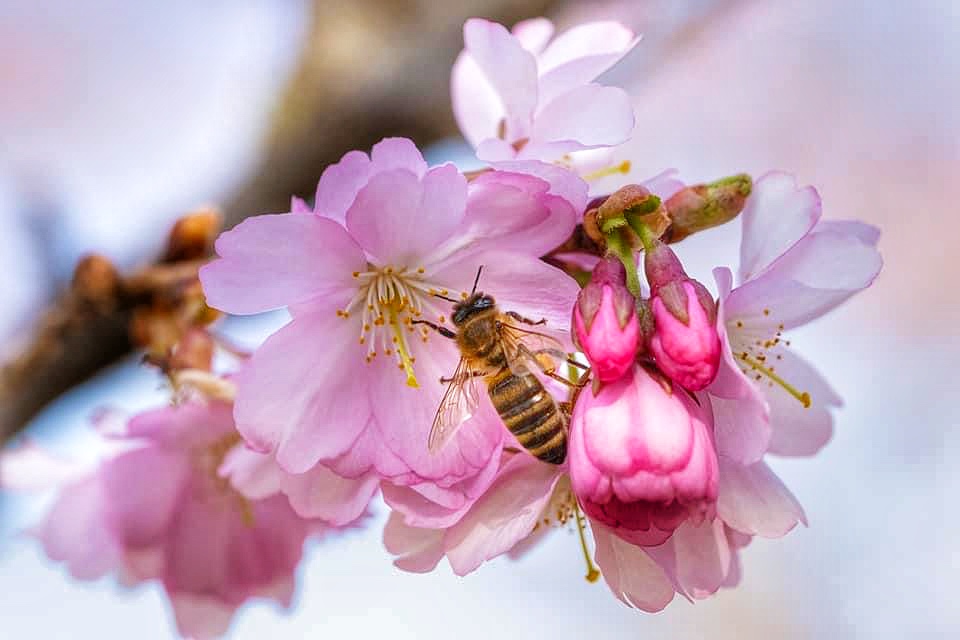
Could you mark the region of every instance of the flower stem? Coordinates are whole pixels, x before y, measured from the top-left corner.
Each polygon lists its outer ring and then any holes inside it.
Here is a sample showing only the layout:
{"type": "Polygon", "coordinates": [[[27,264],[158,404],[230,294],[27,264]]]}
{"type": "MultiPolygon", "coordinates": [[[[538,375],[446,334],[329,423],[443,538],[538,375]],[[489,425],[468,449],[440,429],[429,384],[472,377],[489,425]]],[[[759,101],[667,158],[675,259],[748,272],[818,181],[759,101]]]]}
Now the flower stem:
{"type": "Polygon", "coordinates": [[[619,230],[615,229],[610,233],[606,235],[607,247],[610,253],[614,254],[620,260],[624,267],[626,272],[626,285],[631,294],[637,299],[641,297],[640,283],[633,251],[629,245],[624,239],[619,230]]]}

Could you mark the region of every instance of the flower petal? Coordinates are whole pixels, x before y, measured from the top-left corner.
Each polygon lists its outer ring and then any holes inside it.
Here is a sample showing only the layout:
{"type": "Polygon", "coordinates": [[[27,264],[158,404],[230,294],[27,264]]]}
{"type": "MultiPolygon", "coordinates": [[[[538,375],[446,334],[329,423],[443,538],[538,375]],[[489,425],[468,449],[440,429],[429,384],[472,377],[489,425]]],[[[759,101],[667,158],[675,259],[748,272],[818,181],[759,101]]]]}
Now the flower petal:
{"type": "Polygon", "coordinates": [[[343,296],[345,291],[353,285],[352,272],[366,269],[363,252],[342,226],[332,220],[317,216],[292,213],[277,215],[265,215],[249,218],[218,238],[215,245],[219,258],[201,268],[200,277],[208,303],[215,308],[234,314],[250,314],[304,302],[316,297],[343,296]]]}
{"type": "Polygon", "coordinates": [[[830,408],[842,406],[842,400],[830,385],[812,365],[791,350],[782,350],[777,361],[777,373],[795,387],[809,394],[811,402],[808,408],[778,385],[763,389],[770,407],[773,430],[769,452],[787,456],[807,456],[815,454],[830,440],[833,430],[833,418],[830,408]]]}
{"type": "Polygon", "coordinates": [[[506,128],[506,140],[513,141],[527,136],[530,121],[537,104],[537,63],[532,54],[524,49],[520,42],[501,25],[478,18],[466,20],[464,27],[465,47],[495,91],[503,105],[506,128]]]}
{"type": "Polygon", "coordinates": [[[646,550],[668,573],[673,573],[676,583],[685,594],[695,599],[703,599],[715,593],[726,580],[730,572],[732,558],[723,520],[716,519],[695,525],[690,521],[685,522],[665,544],[646,550]]]}
{"type": "Polygon", "coordinates": [[[422,154],[413,141],[406,138],[392,137],[394,138],[385,138],[373,146],[371,153],[371,175],[397,169],[405,169],[420,178],[426,173],[428,168],[422,154]]]}
{"type": "Polygon", "coordinates": [[[127,424],[125,436],[129,438],[142,439],[173,449],[187,450],[192,447],[212,444],[234,431],[234,424],[231,404],[219,401],[191,402],[144,411],[131,418],[127,424]]]}
{"type": "Polygon", "coordinates": [[[591,526],[596,546],[595,559],[608,586],[616,597],[629,606],[649,612],[656,612],[665,608],[673,599],[675,590],[662,569],[642,548],[629,543],[615,535],[603,525],[591,521],[591,526]]]}
{"type": "Polygon", "coordinates": [[[287,474],[279,466],[273,456],[254,451],[240,443],[229,451],[217,471],[219,476],[229,479],[231,486],[245,497],[252,500],[259,500],[280,493],[282,484],[287,474]]]}
{"type": "Polygon", "coordinates": [[[813,187],[798,187],[794,176],[780,172],[769,172],[756,181],[741,216],[743,230],[740,251],[740,282],[746,282],[756,277],[778,258],[785,253],[814,228],[821,216],[821,203],[819,195],[813,187]]]}
{"type": "Polygon", "coordinates": [[[726,301],[731,292],[732,274],[727,268],[716,268],[713,273],[718,285],[719,299],[717,315],[717,327],[721,342],[721,359],[716,379],[708,388],[714,412],[715,432],[718,455],[727,457],[745,464],[750,464],[761,459],[768,447],[771,437],[771,427],[769,409],[765,398],[757,386],[744,374],[731,350],[726,318],[726,301]]]}
{"type": "Polygon", "coordinates": [[[538,58],[539,69],[542,74],[578,58],[608,54],[624,55],[636,40],[635,33],[621,23],[613,21],[597,21],[578,25],[564,32],[555,38],[538,58]]]}
{"type": "Polygon", "coordinates": [[[387,551],[394,555],[401,556],[394,560],[394,565],[403,570],[415,573],[425,573],[433,570],[444,555],[442,530],[411,527],[404,523],[403,517],[398,512],[392,512],[384,528],[383,541],[387,551]]]}
{"type": "Polygon", "coordinates": [[[587,183],[578,175],[574,172],[554,164],[535,160],[506,160],[493,165],[495,169],[503,171],[531,175],[546,181],[549,185],[549,193],[565,199],[580,217],[585,209],[589,200],[587,183]]]}
{"type": "Polygon", "coordinates": [[[447,531],[444,542],[450,564],[456,574],[461,576],[471,572],[484,562],[510,550],[515,544],[530,534],[549,502],[553,489],[560,477],[560,469],[554,465],[544,464],[525,453],[519,453],[506,462],[497,478],[487,491],[461,520],[447,531]]]}
{"type": "Polygon", "coordinates": [[[548,18],[538,17],[521,21],[515,24],[511,30],[511,32],[525,49],[536,55],[541,52],[550,40],[554,32],[554,25],[548,18]]]}
{"type": "Polygon", "coordinates": [[[763,274],[735,289],[728,299],[728,318],[740,320],[749,327],[791,328],[802,325],[830,311],[858,292],[870,286],[882,268],[882,258],[874,247],[861,241],[858,236],[841,234],[833,231],[822,231],[808,235],[766,269],[763,274]]]}
{"type": "Polygon", "coordinates": [[[371,174],[371,160],[364,152],[354,150],[346,153],[339,162],[328,166],[323,172],[317,186],[315,201],[315,210],[317,214],[331,218],[341,224],[345,223],[346,212],[352,204],[358,191],[366,184],[371,174]]]}
{"type": "Polygon", "coordinates": [[[762,460],[747,467],[721,456],[720,461],[720,489],[717,507],[719,516],[731,527],[743,533],[773,538],[781,537],[794,528],[798,522],[806,523],[805,513],[793,495],[767,465],[762,460]]]}
{"type": "MultiPolygon", "coordinates": [[[[623,143],[630,138],[634,125],[633,108],[628,94],[620,88],[589,84],[571,90],[559,96],[543,107],[535,120],[531,138],[538,143],[575,143],[566,150],[587,149],[602,146],[611,146],[623,143]]],[[[532,148],[521,153],[522,157],[534,157],[532,148]]]]}
{"type": "Polygon", "coordinates": [[[465,209],[467,185],[465,179],[453,165],[446,164],[432,169],[421,180],[407,169],[395,169],[376,174],[359,192],[347,213],[347,225],[350,232],[360,243],[367,252],[376,258],[381,266],[409,267],[414,269],[423,265],[423,258],[449,237],[461,222],[465,209]]]}
{"type": "Polygon", "coordinates": [[[187,593],[172,593],[170,598],[178,633],[183,637],[204,640],[222,637],[229,629],[232,618],[237,606],[225,602],[217,598],[187,593]]]}
{"type": "Polygon", "coordinates": [[[852,236],[857,238],[863,243],[870,246],[876,247],[879,241],[881,234],[881,230],[877,227],[859,221],[851,220],[827,220],[821,219],[815,228],[813,232],[830,232],[848,236],[852,236]]]}
{"type": "MultiPolygon", "coordinates": [[[[497,92],[474,59],[467,51],[462,51],[453,65],[451,80],[451,96],[454,114],[458,125],[468,143],[475,148],[487,139],[502,142],[496,138],[499,124],[505,117],[504,107],[497,92]]],[[[512,153],[508,152],[508,157],[512,157],[512,153]]]]}
{"type": "Polygon", "coordinates": [[[355,521],[365,513],[369,504],[378,488],[379,480],[373,473],[354,479],[348,479],[339,476],[322,465],[316,465],[310,470],[302,474],[287,476],[283,484],[283,489],[290,501],[292,508],[303,518],[317,518],[335,526],[345,526],[355,521]]]}
{"type": "Polygon", "coordinates": [[[359,332],[355,322],[336,317],[332,308],[298,316],[267,339],[237,375],[238,389],[235,410],[237,428],[253,449],[263,452],[276,452],[278,462],[289,473],[307,472],[321,458],[332,458],[345,453],[367,426],[371,416],[367,390],[362,382],[369,375],[357,339],[359,332]]]}
{"type": "Polygon", "coordinates": [[[87,465],[52,454],[31,439],[24,438],[16,444],[0,450],[0,490],[29,491],[42,491],[52,489],[78,479],[87,471],[87,465]]]}

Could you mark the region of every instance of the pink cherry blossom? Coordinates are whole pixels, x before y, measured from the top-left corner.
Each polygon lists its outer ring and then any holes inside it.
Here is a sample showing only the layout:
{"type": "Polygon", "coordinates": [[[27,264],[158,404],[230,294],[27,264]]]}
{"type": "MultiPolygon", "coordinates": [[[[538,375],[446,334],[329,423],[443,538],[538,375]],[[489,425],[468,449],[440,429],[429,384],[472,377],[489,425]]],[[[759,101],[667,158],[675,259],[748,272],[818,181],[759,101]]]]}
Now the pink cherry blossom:
{"type": "Polygon", "coordinates": [[[723,357],[716,381],[710,387],[717,423],[717,445],[719,454],[745,466],[758,462],[767,451],[784,455],[812,455],[828,441],[832,432],[831,408],[841,406],[840,398],[813,366],[799,356],[782,333],[825,314],[871,284],[883,265],[876,247],[880,232],[872,226],[853,221],[822,221],[820,197],[812,187],[798,187],[793,176],[775,171],[758,179],[743,214],[743,236],[741,244],[740,285],[734,288],[732,275],[728,269],[715,269],[720,297],[718,327],[723,345],[723,357]]]}
{"type": "Polygon", "coordinates": [[[488,171],[470,182],[451,164],[428,168],[412,141],[390,138],[375,145],[370,155],[353,151],[323,173],[318,186],[315,211],[253,217],[220,237],[215,247],[220,257],[200,272],[210,305],[231,313],[252,313],[286,305],[293,319],[263,344],[238,376],[237,425],[250,447],[272,453],[286,472],[302,474],[321,462],[341,477],[356,478],[371,470],[400,484],[417,484],[427,480],[449,487],[485,469],[504,438],[504,426],[481,411],[438,454],[427,453],[427,434],[445,387],[439,380],[453,373],[459,356],[452,342],[413,322],[426,320],[446,326],[450,305],[434,294],[456,298],[468,292],[482,264],[481,288],[492,294],[503,308],[546,321],[545,329],[568,343],[569,313],[578,289],[574,280],[538,259],[567,238],[586,199],[586,185],[575,175],[558,167],[539,166],[539,175],[509,170],[488,171]]]}
{"type": "Polygon", "coordinates": [[[511,32],[501,25],[474,17],[464,24],[465,48],[454,65],[452,76],[452,97],[455,115],[465,138],[475,147],[480,158],[491,162],[516,158],[555,161],[572,152],[618,145],[629,139],[634,125],[633,112],[629,97],[622,89],[597,84],[596,79],[621,59],[638,41],[629,29],[616,22],[598,22],[579,25],[552,39],[553,25],[543,18],[518,23],[511,32]]]}
{"type": "Polygon", "coordinates": [[[594,374],[603,382],[614,381],[623,376],[632,367],[640,342],[640,327],[636,312],[636,301],[627,288],[625,269],[617,258],[607,258],[597,264],[592,273],[591,280],[580,293],[573,311],[573,337],[590,362],[594,374]]]}
{"type": "MultiPolygon", "coordinates": [[[[127,585],[158,579],[169,597],[180,635],[201,638],[223,635],[236,609],[252,597],[270,598],[289,608],[294,590],[294,571],[300,560],[305,538],[322,530],[320,523],[299,517],[282,494],[251,500],[240,493],[217,472],[225,456],[243,446],[234,429],[231,407],[223,402],[194,402],[145,412],[130,420],[125,434],[114,436],[128,446],[104,461],[97,468],[67,480],[45,519],[34,531],[50,559],[64,563],[75,578],[88,580],[114,573],[127,585]]],[[[36,484],[37,472],[56,468],[53,461],[42,465],[34,464],[6,464],[5,486],[24,486],[17,473],[31,473],[36,484]]],[[[22,450],[13,457],[23,463],[22,450]]]]}
{"type": "Polygon", "coordinates": [[[588,515],[610,527],[616,534],[636,544],[649,546],[663,543],[681,523],[691,516],[698,521],[711,516],[717,496],[718,466],[713,440],[713,426],[708,404],[700,406],[679,389],[670,389],[641,367],[635,366],[630,374],[612,383],[602,385],[597,394],[586,388],[578,397],[571,420],[569,450],[570,473],[573,489],[588,515]]]}

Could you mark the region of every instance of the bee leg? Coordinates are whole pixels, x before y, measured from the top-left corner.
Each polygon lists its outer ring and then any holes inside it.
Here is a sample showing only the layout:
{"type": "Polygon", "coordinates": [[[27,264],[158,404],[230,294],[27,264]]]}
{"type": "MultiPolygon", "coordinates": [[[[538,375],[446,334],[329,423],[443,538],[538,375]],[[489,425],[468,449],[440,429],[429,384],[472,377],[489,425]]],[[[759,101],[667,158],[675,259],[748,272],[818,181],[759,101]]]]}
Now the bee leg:
{"type": "Polygon", "coordinates": [[[512,311],[506,311],[505,314],[509,317],[522,323],[535,326],[538,325],[545,325],[548,321],[544,318],[542,318],[538,321],[534,321],[522,316],[516,312],[512,311]]]}
{"type": "Polygon", "coordinates": [[[443,327],[429,321],[421,320],[414,320],[411,324],[423,324],[428,326],[444,337],[451,339],[456,339],[456,333],[447,328],[443,327]]]}

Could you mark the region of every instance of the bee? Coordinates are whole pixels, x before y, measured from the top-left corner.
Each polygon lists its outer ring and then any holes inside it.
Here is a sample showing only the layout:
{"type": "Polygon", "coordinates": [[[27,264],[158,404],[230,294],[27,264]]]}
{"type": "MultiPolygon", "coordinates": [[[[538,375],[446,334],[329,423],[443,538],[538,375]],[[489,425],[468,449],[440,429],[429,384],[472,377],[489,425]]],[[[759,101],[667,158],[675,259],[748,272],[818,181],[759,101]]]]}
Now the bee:
{"type": "Polygon", "coordinates": [[[534,367],[546,375],[572,386],[570,381],[554,373],[557,359],[568,360],[562,344],[548,335],[522,328],[518,324],[536,325],[545,324],[545,319],[535,322],[510,311],[501,312],[492,296],[476,290],[480,274],[479,270],[470,296],[454,305],[451,318],[457,332],[426,321],[415,321],[430,326],[440,334],[455,341],[461,356],[453,377],[441,380],[449,383],[438,409],[428,437],[428,449],[434,453],[448,442],[464,422],[474,414],[480,402],[476,379],[483,378],[491,401],[500,418],[522,446],[541,461],[560,465],[566,458],[569,406],[558,404],[533,371],[534,367]]]}

